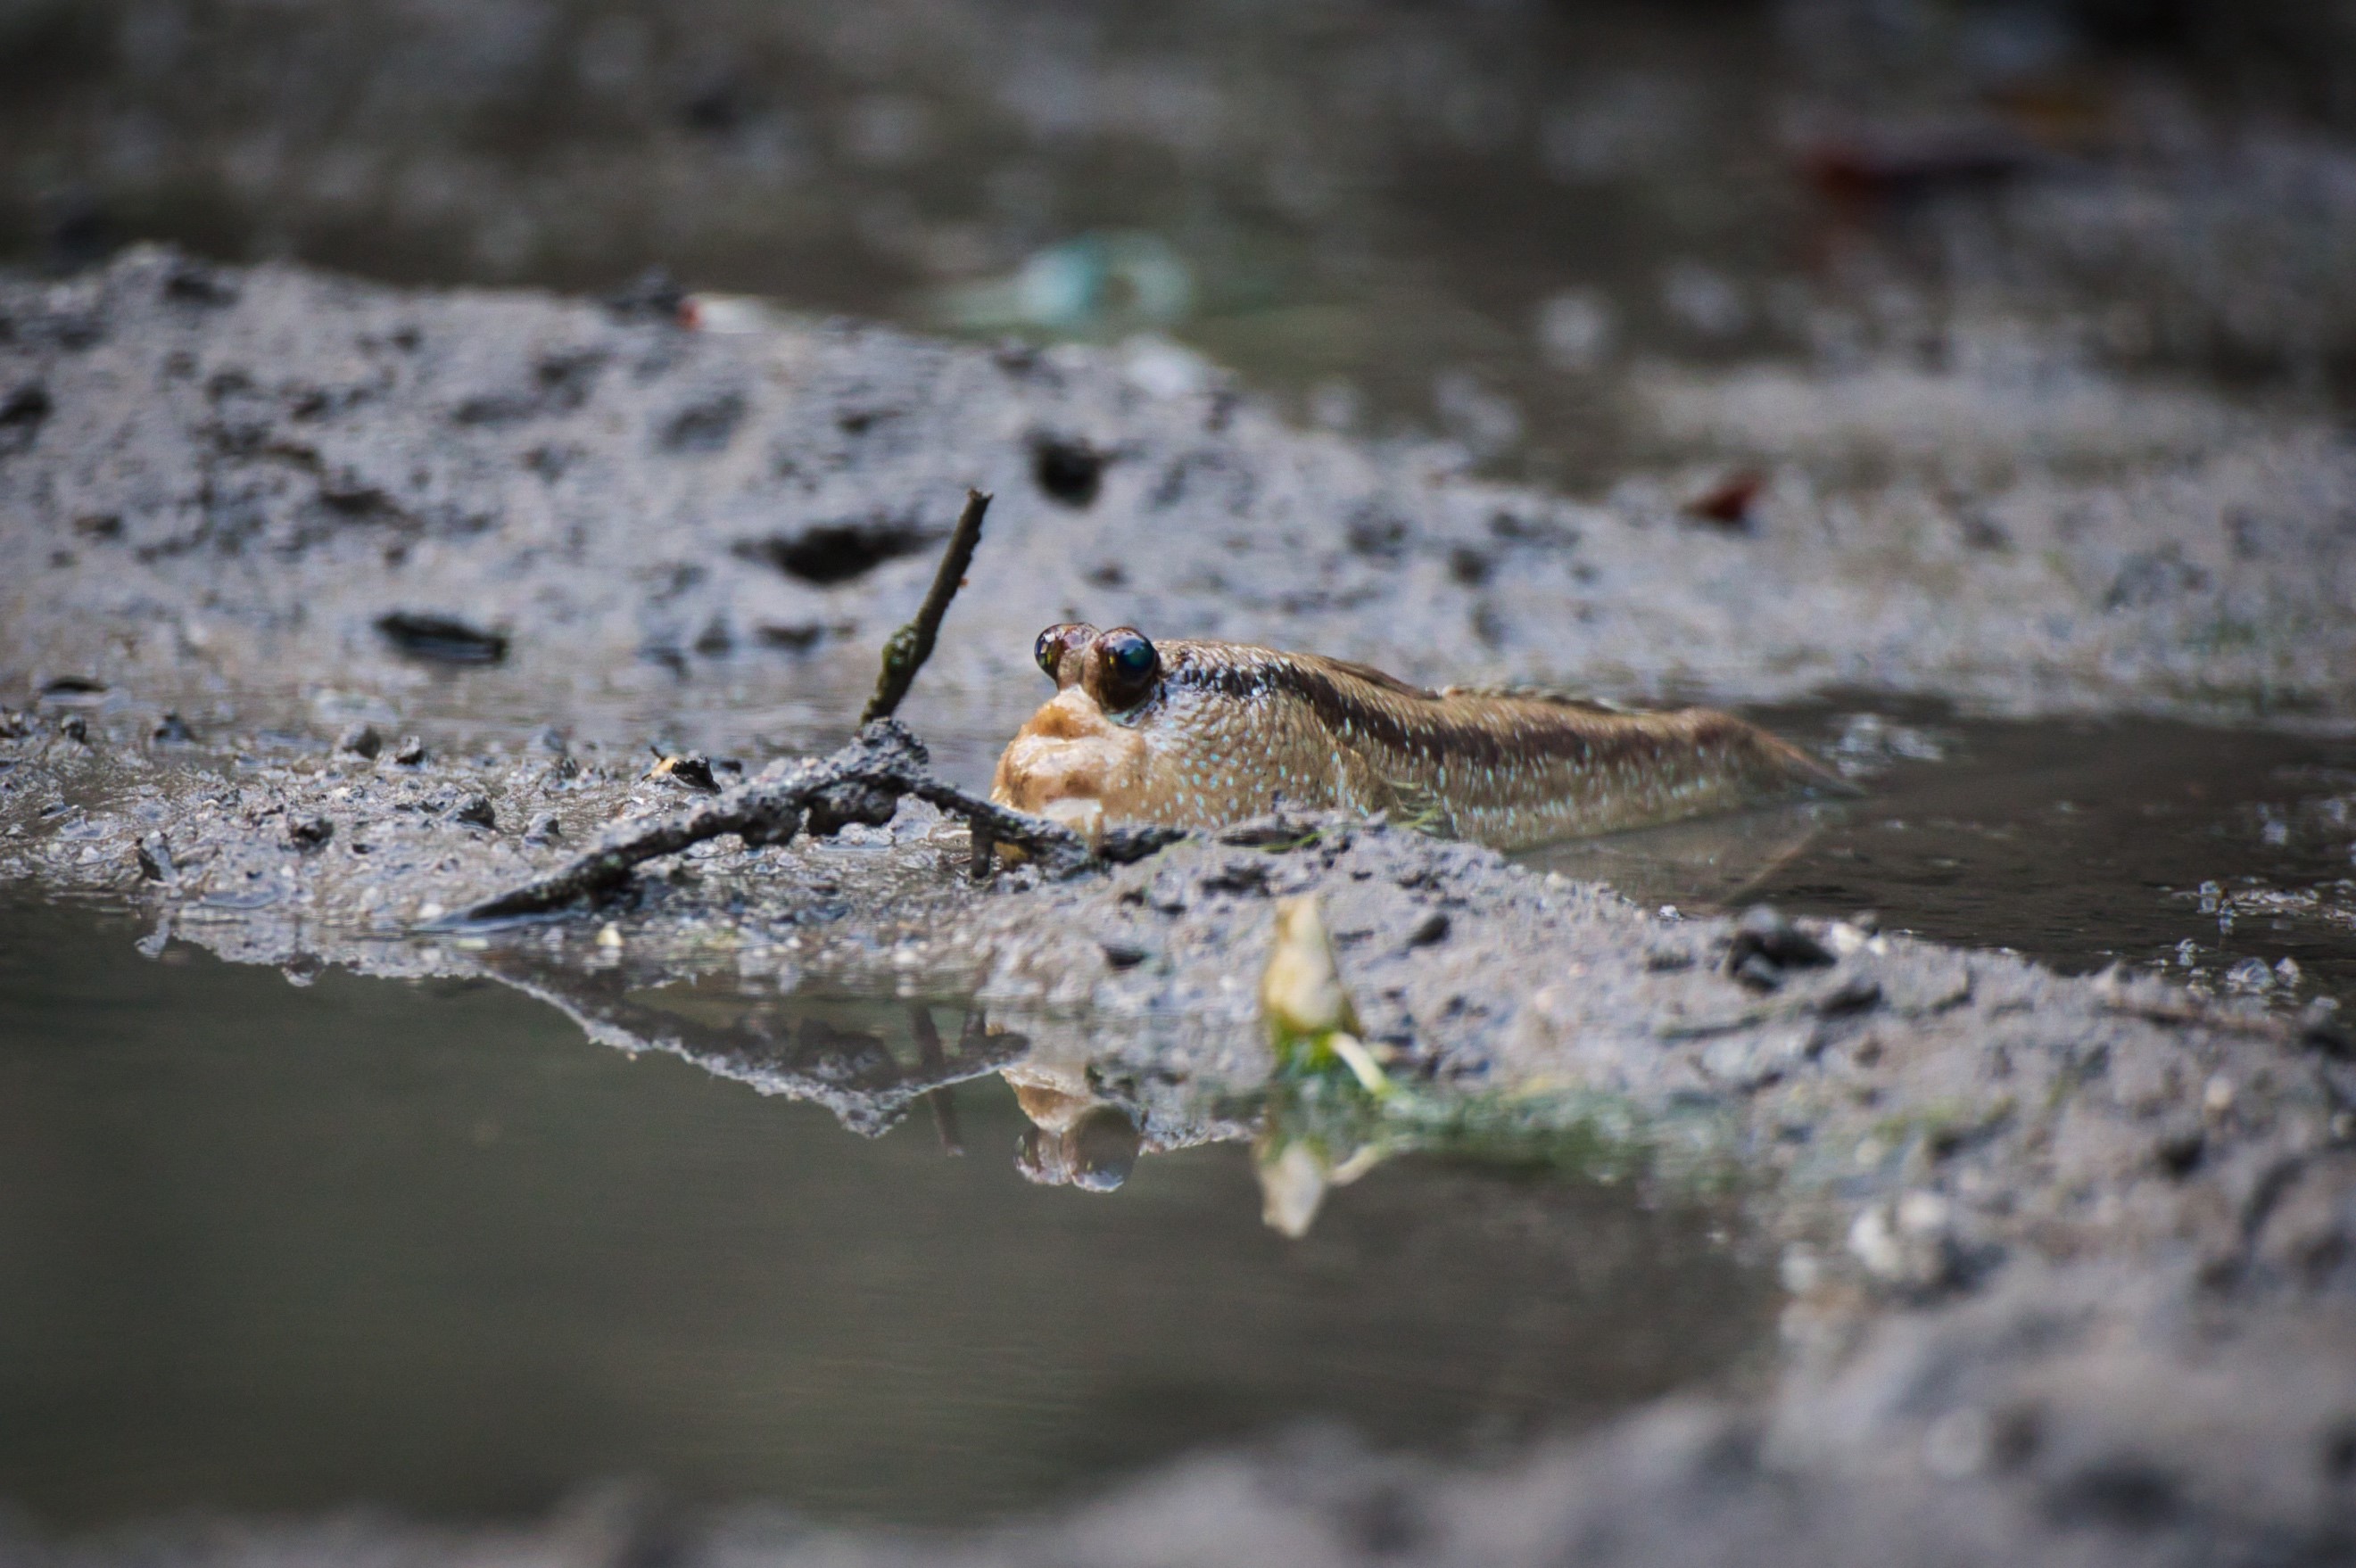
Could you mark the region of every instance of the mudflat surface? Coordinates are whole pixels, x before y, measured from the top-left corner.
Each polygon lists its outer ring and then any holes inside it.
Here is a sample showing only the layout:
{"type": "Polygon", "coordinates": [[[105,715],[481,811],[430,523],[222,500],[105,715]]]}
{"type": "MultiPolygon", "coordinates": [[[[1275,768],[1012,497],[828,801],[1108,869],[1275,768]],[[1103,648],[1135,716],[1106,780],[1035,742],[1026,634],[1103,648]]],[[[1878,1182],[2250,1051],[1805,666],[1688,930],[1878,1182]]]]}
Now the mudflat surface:
{"type": "Polygon", "coordinates": [[[12,1563],[2327,1563],[2356,1559],[2356,341],[2348,17],[2286,0],[2233,5],[0,4],[0,1207],[80,1297],[30,1287],[0,1556],[12,1563]],[[1518,862],[1392,828],[1300,821],[1063,883],[967,878],[956,824],[907,806],[889,827],[750,853],[731,839],[649,867],[626,897],[575,919],[497,932],[418,926],[691,796],[648,748],[709,752],[720,784],[838,743],[967,486],[999,497],[969,583],[906,712],[944,773],[972,784],[1038,695],[1031,639],[1049,621],[1306,647],[1430,681],[1523,681],[1638,699],[1694,696],[1766,716],[1868,786],[1865,800],[1689,826],[1518,862]],[[987,1463],[937,1467],[938,1511],[894,1485],[891,1439],[805,1454],[807,1486],[744,1462],[804,1429],[678,1370],[700,1353],[732,1389],[776,1373],[781,1225],[810,1222],[798,1260],[891,1288],[819,1294],[809,1343],[905,1347],[781,1378],[841,1432],[1023,1404],[1036,1434],[1138,1350],[1100,1278],[1035,1304],[1083,1245],[1174,1299],[1258,1280],[1258,1333],[1207,1307],[1162,1323],[1172,1366],[1248,1370],[1197,1410],[1295,1413],[1351,1387],[1360,1437],[1207,1419],[1193,1456],[1166,1401],[1065,1428],[1089,1452],[981,1444],[987,1463]],[[1254,997],[1279,898],[1313,893],[1398,1091],[1383,1107],[1343,1083],[1271,1072],[1254,997]],[[291,1440],[230,1411],[399,1386],[380,1448],[291,1440]],[[436,1428],[434,1390],[547,1371],[553,1424],[436,1428]],[[921,1189],[946,1257],[876,1271],[859,1253],[916,1229],[858,1216],[921,1189]],[[1431,1391],[1584,1321],[1603,1336],[1459,1402],[1431,1391]],[[1437,1412],[1517,1410],[1554,1436],[1425,1442],[1437,1412]],[[991,1326],[1059,1371],[958,1359],[942,1326],[991,1326]],[[1296,1215],[1322,1196],[1306,1240],[1252,1230],[1250,1169],[1296,1215]],[[387,1259],[473,1261],[404,1313],[387,1259]],[[175,1247],[228,1307],[155,1310],[175,1247]],[[997,1183],[944,1186],[931,1160],[960,1135],[997,1183]],[[1199,1275],[1141,1213],[1200,1222],[1199,1275]],[[1761,896],[1807,912],[1741,935],[1732,917],[1761,896]],[[693,288],[591,296],[667,262],[693,288]],[[462,1310],[484,1335],[466,1361],[434,1312],[462,1310]],[[162,1199],[121,1186],[126,1159],[169,1173],[162,1199]],[[820,1225],[777,1184],[841,1196],[820,1225]],[[384,1124],[412,1073],[415,1136],[384,1124]]]}
{"type": "Polygon", "coordinates": [[[1258,843],[1189,842],[1108,875],[970,882],[961,830],[911,806],[890,827],[755,852],[723,840],[658,867],[621,905],[543,928],[421,937],[416,924],[551,865],[615,816],[676,809],[688,796],[638,759],[649,739],[750,753],[830,743],[868,678],[876,637],[912,606],[958,488],[997,490],[991,533],[910,717],[969,777],[1033,696],[1031,634],[1071,614],[1310,645],[1430,678],[1498,677],[1765,701],[1841,683],[1966,697],[1993,709],[2346,717],[2349,641],[2340,438],[2312,427],[2183,449],[2141,502],[2059,509],[2030,549],[1980,551],[1869,505],[1769,516],[1748,536],[1570,503],[1470,476],[1440,449],[1301,434],[1200,367],[1144,376],[1118,351],[973,349],[790,319],[722,336],[531,295],[402,293],[284,267],[226,271],[144,251],[74,283],[6,285],[6,676],[18,694],[0,745],[0,870],[143,911],[153,953],[182,941],[288,973],[494,978],[558,1006],[606,1044],[659,1050],[874,1127],[903,1116],[941,1075],[859,1069],[744,1024],[767,1000],[816,987],[963,1001],[1021,1034],[1027,1070],[1122,1116],[1150,1146],[1273,1136],[1255,988],[1276,897],[1318,893],[1370,1037],[1432,1104],[1594,1102],[1668,1185],[1736,1175],[1744,1227],[1788,1293],[1783,1366],[1755,1398],[1692,1396],[1475,1472],[1337,1447],[1201,1459],[1017,1534],[945,1542],[843,1536],[604,1496],[536,1531],[461,1538],[403,1526],[220,1526],[175,1550],[236,1562],[279,1551],[604,1557],[657,1536],[680,1553],[1210,1562],[1282,1541],[1298,1560],[1541,1558],[1588,1541],[1710,1557],[1766,1533],[1795,1563],[2069,1550],[2090,1562],[2280,1551],[2320,1561],[2351,1542],[2356,1067],[2330,1011],[2200,995],[2123,973],[2067,980],[2019,957],[1815,922],[1821,957],[1737,979],[1733,927],[1393,827],[1308,821],[1258,843]],[[2280,483],[2308,497],[2254,550],[2165,507],[2216,516],[2232,486],[2280,483]]]}
{"type": "MultiPolygon", "coordinates": [[[[2056,456],[1973,504],[2003,515],[2003,549],[1968,539],[1958,515],[1904,487],[1763,507],[1755,530],[1711,528],[1669,505],[1604,509],[1461,473],[1463,457],[1445,443],[1369,447],[1300,431],[1175,349],[996,351],[783,319],[761,330],[720,335],[617,321],[609,310],[531,296],[406,294],[284,268],[216,273],[155,251],[65,283],[5,288],[5,451],[0,451],[1,564],[17,679],[135,683],[192,722],[239,690],[327,708],[399,694],[405,722],[443,707],[522,722],[558,711],[600,740],[636,739],[654,720],[686,743],[801,742],[862,688],[882,631],[905,617],[929,572],[929,552],[969,485],[1000,496],[948,642],[910,717],[945,740],[1001,735],[1028,705],[1030,640],[1042,624],[1079,616],[1373,659],[1412,679],[1548,682],[1629,699],[1706,691],[1716,701],[1776,701],[1834,687],[1937,696],[2010,712],[2342,713],[2356,656],[2356,465],[2327,424],[2256,418],[2189,394],[2093,393],[2107,411],[2075,436],[2095,474],[2056,456]]],[[[1769,404],[1870,426],[1907,405],[1908,386],[1954,404],[1943,432],[1987,417],[2070,435],[2071,419],[2023,410],[2037,391],[1891,367],[1769,404]]],[[[1740,373],[1692,394],[1710,408],[1766,397],[1740,373]]]]}

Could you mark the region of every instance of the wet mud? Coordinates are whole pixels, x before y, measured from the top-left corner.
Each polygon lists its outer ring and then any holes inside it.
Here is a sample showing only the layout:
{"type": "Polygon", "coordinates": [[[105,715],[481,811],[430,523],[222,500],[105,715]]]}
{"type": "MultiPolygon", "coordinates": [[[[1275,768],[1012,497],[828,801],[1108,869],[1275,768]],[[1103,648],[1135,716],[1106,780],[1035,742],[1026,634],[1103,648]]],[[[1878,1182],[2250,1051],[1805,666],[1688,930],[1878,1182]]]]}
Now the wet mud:
{"type": "MultiPolygon", "coordinates": [[[[1754,1394],[1690,1395],[1479,1469],[1325,1445],[1206,1456],[1012,1534],[904,1541],[602,1496],[540,1528],[460,1537],[398,1524],[220,1525],[175,1549],[198,1561],[343,1552],[609,1561],[655,1541],[679,1560],[1549,1560],[1574,1550],[1820,1563],[2072,1552],[2086,1561],[2326,1559],[2356,1541],[2356,1044],[2326,997],[2190,991],[2147,972],[2065,976],[2024,957],[1815,918],[1690,913],[1396,825],[1285,817],[1067,881],[1017,869],[977,884],[961,827],[910,805],[888,826],[757,851],[726,839],[673,858],[610,905],[552,923],[421,934],[418,926],[552,865],[616,816],[676,809],[702,780],[644,752],[708,751],[716,782],[841,737],[967,485],[998,493],[980,556],[905,715],[969,783],[1039,694],[1030,639],[1066,618],[1289,643],[1433,680],[1503,679],[1756,704],[1858,688],[2015,714],[2142,714],[2330,727],[2351,719],[2351,449],[2329,425],[2218,410],[2163,432],[2169,455],[2100,477],[2040,467],[1999,492],[2007,549],[1976,546],[1944,502],[1902,488],[1777,502],[1751,531],[1716,528],[1633,496],[1604,508],[1474,476],[1457,448],[1304,433],[1206,366],[1144,369],[1131,349],[982,349],[791,317],[723,335],[533,294],[404,293],[286,266],[224,270],[146,249],[70,283],[0,283],[1,877],[139,911],[155,955],[180,942],[287,973],[496,980],[554,1005],[605,1044],[668,1052],[875,1130],[969,1074],[1029,1075],[1042,1171],[1086,1174],[1080,1115],[1102,1107],[1155,1153],[1283,1130],[1256,992],[1279,898],[1316,895],[1370,1044],[1430,1104],[1576,1106],[1666,1182],[1723,1181],[1786,1296],[1781,1366],[1754,1394]],[[941,1003],[941,1019],[880,1058],[808,1026],[775,1027],[780,998],[827,993],[941,1003]]],[[[1697,417],[1741,419],[1776,395],[1733,377],[1696,391],[1697,417]]],[[[2171,405],[2121,399],[2136,452],[2171,405]]],[[[1909,405],[1877,393],[1854,410],[1869,424],[1909,405]]]]}
{"type": "MultiPolygon", "coordinates": [[[[364,720],[393,702],[402,720],[559,713],[584,737],[636,742],[653,720],[702,750],[809,741],[871,677],[876,642],[912,608],[966,487],[996,493],[986,544],[909,719],[980,753],[1036,699],[1028,650],[1039,627],[1064,620],[1265,642],[1368,661],[1419,682],[1537,682],[1627,699],[1704,693],[1723,703],[1800,699],[1831,687],[1932,695],[1991,711],[2344,717],[2356,653],[2356,459],[2329,423],[2216,412],[2213,425],[2127,439],[2113,456],[2165,451],[2120,477],[2043,465],[1973,497],[2001,518],[2008,549],[1975,547],[1958,510],[1908,485],[1765,506],[1753,530],[1689,520],[1668,496],[1590,507],[1470,476],[1447,443],[1364,444],[1294,429],[1202,361],[1144,364],[1126,350],[958,348],[880,329],[792,321],[728,335],[627,320],[592,304],[519,296],[406,293],[281,267],[227,273],[150,250],[73,282],[0,286],[5,392],[0,574],[19,678],[59,699],[117,685],[176,707],[188,725],[364,720]]],[[[1966,406],[2011,418],[2013,397],[1955,387],[1966,406]]],[[[1738,375],[1695,394],[1715,408],[1748,398],[1738,375]]],[[[1857,405],[1868,425],[1901,402],[1876,392],[1857,405]]],[[[2122,421],[2155,417],[2140,397],[2119,402],[2122,421]]]]}

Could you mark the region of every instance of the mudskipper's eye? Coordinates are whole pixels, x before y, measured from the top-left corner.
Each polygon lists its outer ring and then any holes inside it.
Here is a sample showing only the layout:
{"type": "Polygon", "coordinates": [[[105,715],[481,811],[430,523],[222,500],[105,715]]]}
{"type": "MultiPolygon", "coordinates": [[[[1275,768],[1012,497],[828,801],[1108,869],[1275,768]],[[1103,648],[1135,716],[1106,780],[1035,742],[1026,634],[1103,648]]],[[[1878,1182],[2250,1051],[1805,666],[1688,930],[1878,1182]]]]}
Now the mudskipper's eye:
{"type": "Polygon", "coordinates": [[[1135,629],[1123,627],[1106,633],[1098,640],[1099,699],[1107,709],[1117,712],[1133,707],[1150,694],[1158,673],[1158,656],[1152,644],[1135,629]]]}
{"type": "Polygon", "coordinates": [[[1066,623],[1050,626],[1040,634],[1034,645],[1034,662],[1061,688],[1070,685],[1078,674],[1076,667],[1066,668],[1065,662],[1066,655],[1094,640],[1098,633],[1092,625],[1066,623]]]}

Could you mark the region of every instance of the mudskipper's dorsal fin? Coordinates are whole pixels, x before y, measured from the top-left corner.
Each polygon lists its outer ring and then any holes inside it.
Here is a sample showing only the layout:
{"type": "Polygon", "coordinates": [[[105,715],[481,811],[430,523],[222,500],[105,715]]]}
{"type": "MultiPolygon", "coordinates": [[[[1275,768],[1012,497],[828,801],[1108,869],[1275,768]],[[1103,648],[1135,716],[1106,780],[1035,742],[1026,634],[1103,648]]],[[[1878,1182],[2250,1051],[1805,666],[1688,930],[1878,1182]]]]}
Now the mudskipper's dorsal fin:
{"type": "Polygon", "coordinates": [[[1360,662],[1318,656],[1319,663],[1385,690],[1421,700],[1432,700],[1445,693],[1417,686],[1373,667],[1360,662]]]}
{"type": "Polygon", "coordinates": [[[1555,706],[1619,716],[1638,716],[1655,713],[1662,710],[1633,706],[1606,699],[1536,687],[1517,685],[1486,686],[1450,686],[1440,688],[1440,697],[1506,699],[1543,702],[1555,706]]]}

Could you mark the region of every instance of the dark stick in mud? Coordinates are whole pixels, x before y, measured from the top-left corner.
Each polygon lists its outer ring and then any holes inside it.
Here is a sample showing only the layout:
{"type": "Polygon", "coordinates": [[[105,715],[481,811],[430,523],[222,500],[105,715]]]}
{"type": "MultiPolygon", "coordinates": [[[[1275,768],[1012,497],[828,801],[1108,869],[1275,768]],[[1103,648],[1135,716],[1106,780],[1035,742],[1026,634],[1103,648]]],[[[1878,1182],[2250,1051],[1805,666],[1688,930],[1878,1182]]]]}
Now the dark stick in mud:
{"type": "Polygon", "coordinates": [[[966,575],[980,540],[983,520],[993,496],[970,488],[932,582],[916,617],[891,635],[884,645],[877,685],[860,719],[862,726],[893,716],[935,647],[939,625],[966,575]]]}
{"type": "Polygon", "coordinates": [[[464,909],[436,924],[459,925],[547,912],[620,888],[637,865],[713,838],[737,835],[750,847],[782,845],[804,830],[823,837],[854,822],[878,827],[890,820],[902,795],[913,795],[967,820],[996,842],[1020,847],[1051,876],[1071,874],[1097,859],[1080,837],[1055,823],[1006,808],[931,776],[923,743],[894,720],[867,724],[851,743],[822,758],[774,765],[759,777],[663,819],[610,829],[595,846],[558,869],[464,909]]]}

